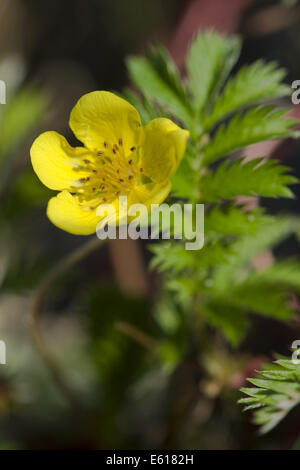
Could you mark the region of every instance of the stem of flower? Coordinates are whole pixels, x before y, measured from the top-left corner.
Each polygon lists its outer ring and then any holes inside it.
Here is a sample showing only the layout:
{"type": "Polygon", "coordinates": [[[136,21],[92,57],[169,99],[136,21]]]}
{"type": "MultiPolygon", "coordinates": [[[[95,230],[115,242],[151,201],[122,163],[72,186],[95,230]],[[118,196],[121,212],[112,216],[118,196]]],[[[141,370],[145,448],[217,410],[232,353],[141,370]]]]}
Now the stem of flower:
{"type": "Polygon", "coordinates": [[[56,385],[64,397],[73,405],[78,403],[76,395],[71,387],[65,380],[63,374],[57,361],[48,346],[43,333],[40,321],[41,312],[46,295],[52,283],[67,270],[83,259],[103,244],[103,241],[95,237],[66,256],[56,265],[49,272],[42,281],[36,291],[33,297],[32,307],[30,313],[30,327],[33,340],[36,348],[39,354],[52,377],[56,385]]]}
{"type": "Polygon", "coordinates": [[[132,339],[137,343],[144,347],[146,349],[152,351],[152,352],[156,350],[158,346],[158,342],[147,334],[136,327],[127,322],[121,321],[115,323],[115,328],[132,339]]]}

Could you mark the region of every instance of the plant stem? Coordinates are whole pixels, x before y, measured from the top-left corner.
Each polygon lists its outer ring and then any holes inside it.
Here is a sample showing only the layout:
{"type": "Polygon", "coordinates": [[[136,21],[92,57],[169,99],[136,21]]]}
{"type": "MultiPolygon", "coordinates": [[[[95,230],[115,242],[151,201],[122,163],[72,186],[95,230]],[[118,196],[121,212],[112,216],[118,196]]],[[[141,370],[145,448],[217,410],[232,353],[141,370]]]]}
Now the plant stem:
{"type": "Polygon", "coordinates": [[[123,333],[135,341],[146,349],[152,351],[152,352],[156,350],[158,346],[158,342],[147,334],[136,327],[127,322],[122,321],[118,321],[115,325],[116,329],[123,333]]]}
{"type": "Polygon", "coordinates": [[[49,272],[44,278],[37,289],[33,297],[32,307],[30,313],[30,327],[33,340],[36,348],[39,354],[52,377],[58,388],[64,397],[73,405],[78,403],[76,395],[71,387],[65,380],[63,374],[57,361],[48,346],[43,333],[40,321],[41,312],[46,295],[52,283],[67,270],[83,259],[103,244],[103,241],[95,237],[95,238],[89,240],[77,249],[67,255],[56,265],[49,272]]]}

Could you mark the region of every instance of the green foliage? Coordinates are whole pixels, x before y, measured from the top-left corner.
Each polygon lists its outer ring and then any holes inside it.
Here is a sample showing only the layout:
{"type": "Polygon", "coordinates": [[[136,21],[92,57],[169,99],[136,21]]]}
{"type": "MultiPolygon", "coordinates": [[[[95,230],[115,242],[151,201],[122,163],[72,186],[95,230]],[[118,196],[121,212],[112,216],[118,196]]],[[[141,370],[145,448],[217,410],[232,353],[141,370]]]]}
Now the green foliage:
{"type": "Polygon", "coordinates": [[[233,251],[234,255],[227,264],[217,266],[215,272],[215,281],[217,286],[224,291],[230,288],[232,282],[237,282],[243,273],[243,279],[249,271],[253,272],[251,265],[252,260],[258,255],[268,249],[272,249],[278,245],[297,230],[300,221],[281,216],[273,217],[265,216],[259,219],[255,230],[251,233],[246,234],[237,240],[233,245],[233,251]]]}
{"type": "Polygon", "coordinates": [[[163,48],[159,47],[155,49],[149,50],[147,58],[131,57],[126,61],[129,69],[131,78],[134,82],[147,98],[151,99],[184,123],[190,127],[192,118],[191,113],[191,108],[184,89],[175,66],[163,48]]]}
{"type": "Polygon", "coordinates": [[[17,93],[5,107],[0,117],[0,133],[1,137],[0,142],[0,156],[5,155],[15,149],[34,128],[41,117],[43,112],[45,109],[45,104],[40,95],[33,90],[26,88],[17,93]]]}
{"type": "Polygon", "coordinates": [[[214,31],[199,33],[191,44],[187,57],[186,63],[189,79],[189,83],[194,99],[194,106],[196,111],[203,110],[206,106],[211,104],[231,69],[237,60],[239,55],[241,45],[239,39],[235,37],[231,37],[226,40],[214,31]]]}
{"type": "Polygon", "coordinates": [[[259,195],[266,197],[292,197],[294,193],[286,186],[297,183],[297,179],[291,175],[287,175],[288,168],[277,164],[274,160],[264,160],[261,158],[256,158],[245,163],[241,158],[229,166],[227,160],[219,165],[216,171],[207,173],[202,179],[202,186],[201,188],[202,200],[206,202],[217,202],[223,199],[233,199],[236,195],[251,196],[259,195]]]}
{"type": "Polygon", "coordinates": [[[41,255],[39,243],[28,244],[28,233],[34,226],[32,208],[44,208],[52,192],[41,183],[32,172],[29,157],[29,145],[30,136],[38,126],[46,109],[46,101],[40,92],[30,86],[21,86],[25,70],[17,59],[0,62],[1,79],[5,78],[8,85],[6,104],[0,106],[0,188],[1,208],[0,212],[1,226],[0,234],[1,244],[0,250],[2,259],[1,266],[0,287],[1,291],[8,291],[21,292],[36,285],[41,276],[49,266],[45,259],[47,255],[41,255]]]}
{"type": "Polygon", "coordinates": [[[227,205],[223,210],[219,210],[219,208],[214,206],[207,213],[205,219],[205,235],[211,238],[219,238],[225,235],[230,236],[234,235],[239,236],[254,233],[257,229],[263,218],[263,211],[258,209],[249,213],[242,210],[242,206],[237,206],[227,205]]]}
{"type": "Polygon", "coordinates": [[[285,358],[277,359],[274,363],[264,365],[258,373],[257,378],[251,378],[247,380],[255,387],[243,388],[240,390],[248,396],[239,400],[240,404],[244,405],[244,411],[254,410],[254,422],[260,426],[260,432],[263,434],[270,431],[296,406],[300,403],[300,364],[295,364],[290,360],[285,358]]]}
{"type": "Polygon", "coordinates": [[[186,61],[187,81],[182,83],[175,65],[162,48],[151,49],[146,58],[131,57],[128,63],[130,75],[144,99],[144,115],[151,110],[161,115],[174,117],[191,131],[191,135],[186,154],[173,180],[173,196],[194,203],[206,203],[205,224],[205,245],[200,251],[186,251],[184,241],[163,242],[150,247],[154,255],[150,265],[162,273],[165,291],[170,291],[183,310],[191,311],[211,325],[221,329],[232,344],[238,344],[246,333],[249,322],[248,313],[253,312],[283,320],[291,318],[293,310],[288,300],[289,293],[299,289],[300,263],[296,260],[276,263],[258,273],[253,266],[253,258],[265,250],[270,250],[291,234],[299,232],[299,221],[285,216],[269,216],[260,209],[250,211],[233,204],[237,196],[294,197],[289,185],[297,183],[297,179],[289,173],[289,169],[273,160],[238,158],[233,159],[234,153],[252,144],[266,140],[299,136],[294,130],[295,121],[286,117],[287,110],[264,104],[265,101],[286,95],[290,89],[282,82],[285,72],[272,63],[266,63],[261,60],[243,67],[232,77],[227,78],[238,59],[241,43],[237,37],[226,38],[213,31],[199,33],[190,46],[186,61]]]}
{"type": "Polygon", "coordinates": [[[293,126],[295,126],[297,122],[291,119],[282,119],[287,110],[279,110],[270,105],[263,107],[255,107],[243,114],[238,113],[231,119],[227,125],[221,125],[213,138],[203,150],[203,164],[209,164],[235,151],[244,147],[264,140],[273,139],[296,135],[296,132],[291,130],[293,126]]]}
{"type": "Polygon", "coordinates": [[[228,81],[222,93],[218,98],[210,114],[206,117],[205,124],[205,128],[209,129],[218,122],[233,112],[245,107],[267,100],[290,94],[290,90],[288,86],[282,83],[285,74],[284,70],[278,68],[275,63],[270,63],[266,64],[260,60],[248,66],[245,66],[232,78],[228,81]]]}

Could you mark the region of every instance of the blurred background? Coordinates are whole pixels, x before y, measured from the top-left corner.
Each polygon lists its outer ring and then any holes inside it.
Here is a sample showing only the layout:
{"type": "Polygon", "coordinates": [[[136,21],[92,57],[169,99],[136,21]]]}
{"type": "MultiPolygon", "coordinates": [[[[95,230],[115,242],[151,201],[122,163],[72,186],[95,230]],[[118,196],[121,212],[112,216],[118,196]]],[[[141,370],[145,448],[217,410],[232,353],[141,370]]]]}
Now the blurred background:
{"type": "MultiPolygon", "coordinates": [[[[74,143],[68,124],[70,110],[82,94],[98,89],[121,91],[129,83],[124,59],[130,54],[142,54],[149,43],[163,42],[181,69],[189,41],[200,28],[213,27],[226,34],[238,33],[245,39],[239,66],[261,57],[275,61],[288,70],[287,83],[300,78],[300,5],[298,1],[252,0],[95,0],[78,1],[0,0],[0,77],[7,85],[6,105],[0,104],[0,337],[7,344],[7,365],[0,365],[0,448],[5,449],[269,449],[291,448],[300,431],[300,413],[296,411],[268,436],[258,437],[256,428],[250,423],[250,415],[243,415],[236,402],[240,395],[238,390],[259,365],[275,352],[289,355],[289,348],[293,340],[300,337],[299,323],[288,325],[253,317],[251,330],[238,350],[230,349],[222,336],[216,335],[213,347],[203,347],[204,337],[195,344],[186,320],[172,310],[171,302],[161,297],[159,275],[146,269],[151,257],[146,244],[131,240],[111,242],[65,273],[50,289],[43,311],[43,326],[47,340],[63,372],[64,378],[76,392],[76,404],[62,395],[35,349],[30,336],[28,315],[34,290],[46,273],[67,254],[84,242],[85,237],[72,236],[54,227],[45,216],[47,200],[54,194],[39,182],[30,165],[29,150],[33,139],[44,130],[57,130],[74,143]]],[[[249,150],[250,155],[272,155],[285,160],[300,178],[299,143],[287,141],[267,143],[249,150]]],[[[299,212],[298,200],[269,203],[270,211],[299,212]]],[[[292,254],[297,245],[290,240],[281,250],[292,254]]],[[[293,114],[300,117],[300,109],[294,105],[293,114]]]]}

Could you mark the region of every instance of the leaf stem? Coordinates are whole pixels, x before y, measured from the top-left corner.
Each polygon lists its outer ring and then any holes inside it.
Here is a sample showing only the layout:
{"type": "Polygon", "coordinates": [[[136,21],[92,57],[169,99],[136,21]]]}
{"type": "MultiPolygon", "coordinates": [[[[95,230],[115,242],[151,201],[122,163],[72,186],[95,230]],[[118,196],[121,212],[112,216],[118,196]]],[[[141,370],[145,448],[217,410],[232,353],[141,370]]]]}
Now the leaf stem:
{"type": "Polygon", "coordinates": [[[30,312],[30,328],[33,341],[36,349],[48,370],[53,380],[63,396],[73,405],[78,403],[77,397],[72,388],[65,380],[62,372],[57,360],[48,346],[43,333],[41,325],[41,315],[42,309],[46,295],[52,283],[66,271],[102,245],[103,241],[95,237],[89,240],[77,249],[67,255],[49,271],[41,282],[33,296],[32,306],[30,312]]]}
{"type": "Polygon", "coordinates": [[[152,352],[156,350],[158,346],[158,342],[147,334],[141,330],[127,322],[122,321],[118,321],[115,325],[116,329],[118,330],[132,339],[137,343],[144,347],[146,349],[152,351],[152,352]]]}

